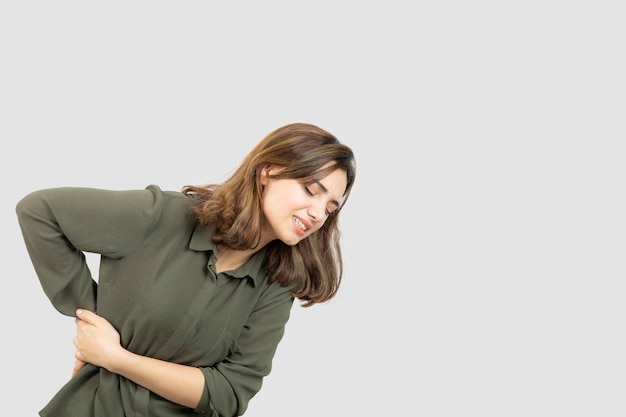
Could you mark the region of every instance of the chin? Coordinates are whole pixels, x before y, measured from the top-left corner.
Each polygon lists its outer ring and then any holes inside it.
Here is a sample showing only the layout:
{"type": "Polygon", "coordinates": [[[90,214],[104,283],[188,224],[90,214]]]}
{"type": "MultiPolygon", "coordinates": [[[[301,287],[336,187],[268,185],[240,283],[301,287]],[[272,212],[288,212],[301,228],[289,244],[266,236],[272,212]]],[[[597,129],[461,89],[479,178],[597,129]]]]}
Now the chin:
{"type": "Polygon", "coordinates": [[[286,245],[290,246],[294,246],[304,239],[304,237],[300,238],[283,239],[279,239],[286,245]]]}

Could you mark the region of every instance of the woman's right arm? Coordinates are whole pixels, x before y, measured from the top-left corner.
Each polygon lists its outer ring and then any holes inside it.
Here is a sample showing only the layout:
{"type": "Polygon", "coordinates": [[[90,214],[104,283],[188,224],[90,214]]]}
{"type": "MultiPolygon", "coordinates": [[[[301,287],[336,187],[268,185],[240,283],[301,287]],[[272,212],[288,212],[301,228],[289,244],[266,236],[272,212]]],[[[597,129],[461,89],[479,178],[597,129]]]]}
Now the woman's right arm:
{"type": "Polygon", "coordinates": [[[96,310],[97,283],[93,280],[83,252],[91,252],[117,258],[131,251],[137,246],[158,214],[157,194],[148,190],[130,191],[114,191],[85,188],[64,187],[35,191],[25,196],[16,206],[16,212],[27,250],[44,291],[56,309],[67,316],[74,316],[77,307],[96,310]]]}

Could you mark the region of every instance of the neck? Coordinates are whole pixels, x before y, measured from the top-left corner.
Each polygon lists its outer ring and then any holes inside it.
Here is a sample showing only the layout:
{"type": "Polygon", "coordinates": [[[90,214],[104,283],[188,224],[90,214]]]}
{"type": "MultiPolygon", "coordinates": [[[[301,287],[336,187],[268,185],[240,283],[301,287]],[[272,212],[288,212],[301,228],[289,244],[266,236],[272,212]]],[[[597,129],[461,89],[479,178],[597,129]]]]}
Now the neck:
{"type": "Polygon", "coordinates": [[[217,273],[237,269],[243,265],[251,258],[253,254],[257,252],[257,249],[243,250],[239,250],[231,249],[218,245],[217,260],[215,266],[217,273]]]}
{"type": "Polygon", "coordinates": [[[215,265],[216,270],[218,273],[239,268],[247,262],[252,256],[255,253],[261,249],[275,238],[272,234],[267,232],[266,227],[264,227],[261,233],[261,238],[256,248],[252,249],[239,250],[228,248],[219,244],[217,246],[217,261],[215,265]]]}

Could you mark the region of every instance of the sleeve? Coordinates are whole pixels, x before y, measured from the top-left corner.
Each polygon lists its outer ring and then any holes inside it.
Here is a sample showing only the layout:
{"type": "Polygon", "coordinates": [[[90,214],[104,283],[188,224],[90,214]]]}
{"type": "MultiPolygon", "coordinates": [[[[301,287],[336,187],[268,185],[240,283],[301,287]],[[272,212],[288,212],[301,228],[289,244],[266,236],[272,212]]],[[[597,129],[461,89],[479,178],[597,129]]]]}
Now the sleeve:
{"type": "Polygon", "coordinates": [[[261,389],[263,378],[270,373],[272,360],[285,329],[294,299],[290,288],[282,287],[276,285],[270,300],[266,300],[263,306],[255,310],[250,316],[237,343],[238,349],[223,361],[212,367],[201,368],[205,376],[205,387],[203,395],[195,411],[204,414],[212,416],[239,416],[244,414],[252,397],[261,389]]]}
{"type": "Polygon", "coordinates": [[[143,190],[121,191],[66,187],[41,190],[30,193],[17,203],[16,212],[27,250],[43,289],[53,306],[64,315],[73,316],[76,308],[81,307],[96,310],[97,285],[92,277],[83,252],[97,253],[110,257],[122,257],[137,247],[158,217],[162,201],[162,195],[157,187],[151,186],[143,190]]]}

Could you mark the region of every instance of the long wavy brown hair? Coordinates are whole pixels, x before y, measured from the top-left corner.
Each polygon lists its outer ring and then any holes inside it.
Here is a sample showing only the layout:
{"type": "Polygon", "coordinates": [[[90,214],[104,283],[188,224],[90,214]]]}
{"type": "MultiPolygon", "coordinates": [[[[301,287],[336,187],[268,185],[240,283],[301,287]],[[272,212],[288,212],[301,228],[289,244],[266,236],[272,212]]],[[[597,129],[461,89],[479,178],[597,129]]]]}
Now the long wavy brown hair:
{"type": "MultiPolygon", "coordinates": [[[[270,178],[284,178],[297,179],[305,185],[320,180],[338,168],[347,173],[347,185],[344,195],[344,206],[354,184],[356,173],[356,163],[352,150],[330,133],[314,125],[303,123],[293,123],[281,127],[270,133],[251,150],[231,176],[222,183],[201,186],[187,185],[181,190],[186,194],[196,194],[196,204],[191,208],[201,225],[215,224],[216,229],[213,239],[215,243],[239,250],[255,248],[259,243],[263,214],[262,207],[263,189],[259,180],[263,168],[273,164],[285,168],[270,178]]],[[[338,223],[341,206],[327,218],[320,229],[294,246],[289,246],[278,240],[268,243],[265,267],[271,280],[286,286],[293,286],[293,296],[303,301],[302,306],[307,307],[330,300],[336,295],[343,275],[343,264],[338,223]]]]}

